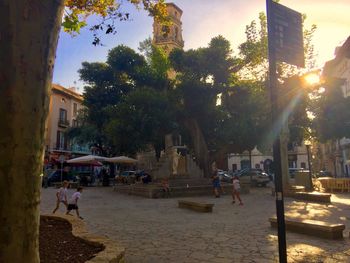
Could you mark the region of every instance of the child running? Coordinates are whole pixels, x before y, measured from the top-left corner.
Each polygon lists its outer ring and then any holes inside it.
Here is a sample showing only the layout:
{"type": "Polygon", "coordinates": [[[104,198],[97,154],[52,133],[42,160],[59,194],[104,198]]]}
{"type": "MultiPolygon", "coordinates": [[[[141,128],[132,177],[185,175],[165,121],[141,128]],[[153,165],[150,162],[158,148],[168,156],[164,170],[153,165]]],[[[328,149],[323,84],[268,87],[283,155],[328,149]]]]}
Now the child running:
{"type": "Polygon", "coordinates": [[[52,213],[54,214],[59,208],[61,202],[62,203],[63,203],[67,209],[68,204],[67,201],[67,190],[69,183],[69,182],[65,180],[63,183],[62,187],[56,192],[56,206],[52,213]]]}
{"type": "Polygon", "coordinates": [[[238,176],[234,176],[233,179],[233,189],[232,196],[233,200],[232,202],[234,205],[235,201],[236,196],[239,202],[239,205],[243,205],[243,203],[240,197],[240,184],[238,176]]]}
{"type": "Polygon", "coordinates": [[[77,217],[81,219],[84,219],[80,216],[78,208],[78,201],[81,197],[81,192],[82,194],[83,189],[82,187],[78,187],[76,192],[74,193],[73,194],[71,198],[68,203],[68,205],[66,215],[70,215],[71,210],[76,210],[77,217]]]}

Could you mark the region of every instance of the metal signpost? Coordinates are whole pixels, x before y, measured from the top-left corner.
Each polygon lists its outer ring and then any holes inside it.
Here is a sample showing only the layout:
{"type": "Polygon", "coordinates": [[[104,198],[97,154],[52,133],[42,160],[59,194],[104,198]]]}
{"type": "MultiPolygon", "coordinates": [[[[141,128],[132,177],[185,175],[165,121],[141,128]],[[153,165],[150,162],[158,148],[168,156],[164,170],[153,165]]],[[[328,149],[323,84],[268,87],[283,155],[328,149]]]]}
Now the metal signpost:
{"type": "Polygon", "coordinates": [[[60,155],[59,158],[59,160],[61,164],[61,174],[60,172],[61,176],[61,184],[63,180],[63,164],[65,160],[65,156],[64,155],[60,155]]]}
{"type": "MultiPolygon", "coordinates": [[[[276,61],[284,62],[298,66],[304,67],[304,50],[303,45],[302,22],[301,14],[280,4],[276,3],[271,0],[267,0],[267,14],[268,36],[269,75],[269,79],[271,106],[272,120],[273,123],[279,121],[278,115],[279,111],[278,98],[279,91],[278,89],[277,70],[276,61]]],[[[282,174],[281,151],[280,139],[279,134],[277,134],[273,144],[273,151],[275,179],[276,203],[276,208],[278,228],[279,262],[282,263],[287,263],[286,242],[283,193],[282,174]]]]}

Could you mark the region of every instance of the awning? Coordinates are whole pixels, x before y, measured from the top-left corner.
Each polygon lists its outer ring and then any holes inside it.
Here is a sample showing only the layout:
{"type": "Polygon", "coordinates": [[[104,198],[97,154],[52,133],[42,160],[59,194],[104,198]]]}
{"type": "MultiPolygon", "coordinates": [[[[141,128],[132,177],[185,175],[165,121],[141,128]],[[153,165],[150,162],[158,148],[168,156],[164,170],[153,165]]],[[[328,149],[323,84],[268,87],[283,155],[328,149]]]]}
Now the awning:
{"type": "Polygon", "coordinates": [[[95,162],[101,162],[106,161],[107,158],[106,157],[91,155],[86,155],[88,156],[84,156],[68,160],[67,159],[67,163],[79,163],[90,164],[92,165],[97,163],[95,162]]]}
{"type": "Polygon", "coordinates": [[[138,160],[125,156],[116,156],[118,157],[105,158],[105,161],[113,163],[126,164],[134,164],[138,162],[138,160]]]}

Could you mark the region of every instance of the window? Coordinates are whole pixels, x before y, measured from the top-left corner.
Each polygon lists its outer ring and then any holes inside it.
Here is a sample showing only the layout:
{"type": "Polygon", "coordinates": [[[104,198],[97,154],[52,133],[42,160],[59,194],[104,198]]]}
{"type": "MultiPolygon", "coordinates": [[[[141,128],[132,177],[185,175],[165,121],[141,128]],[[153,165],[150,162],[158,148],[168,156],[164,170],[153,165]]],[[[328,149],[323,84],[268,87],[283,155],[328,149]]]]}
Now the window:
{"type": "Polygon", "coordinates": [[[60,109],[59,112],[59,120],[62,122],[66,122],[67,120],[67,111],[64,109],[60,109]]]}
{"type": "Polygon", "coordinates": [[[74,127],[78,127],[78,121],[77,120],[73,120],[72,123],[73,128],[74,127]]]}
{"type": "Polygon", "coordinates": [[[232,170],[235,171],[237,170],[237,164],[233,163],[235,164],[232,164],[232,170]]]}
{"type": "Polygon", "coordinates": [[[57,131],[57,137],[56,144],[56,148],[59,149],[64,150],[62,149],[67,149],[67,140],[64,132],[60,131],[57,131]]]}
{"type": "Polygon", "coordinates": [[[77,105],[78,107],[77,103],[73,103],[73,114],[74,118],[76,115],[77,117],[78,109],[77,105]]]}
{"type": "Polygon", "coordinates": [[[163,38],[169,37],[168,36],[169,32],[170,34],[170,30],[169,26],[162,26],[162,34],[163,38]]]}
{"type": "Polygon", "coordinates": [[[301,168],[306,169],[306,163],[304,162],[301,163],[301,168]]]}
{"type": "Polygon", "coordinates": [[[178,39],[178,29],[179,28],[175,27],[175,39],[178,39]]]}

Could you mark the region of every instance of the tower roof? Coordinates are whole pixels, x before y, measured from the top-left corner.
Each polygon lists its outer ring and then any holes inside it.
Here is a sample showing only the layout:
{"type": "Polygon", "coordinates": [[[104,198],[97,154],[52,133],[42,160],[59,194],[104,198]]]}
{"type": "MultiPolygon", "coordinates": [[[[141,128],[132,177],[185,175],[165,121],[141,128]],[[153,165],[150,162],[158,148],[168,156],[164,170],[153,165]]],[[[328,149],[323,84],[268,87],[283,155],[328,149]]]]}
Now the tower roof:
{"type": "Polygon", "coordinates": [[[178,12],[179,10],[180,15],[181,14],[183,13],[182,9],[181,9],[175,4],[171,2],[172,3],[166,3],[167,6],[170,6],[174,7],[178,12]]]}

